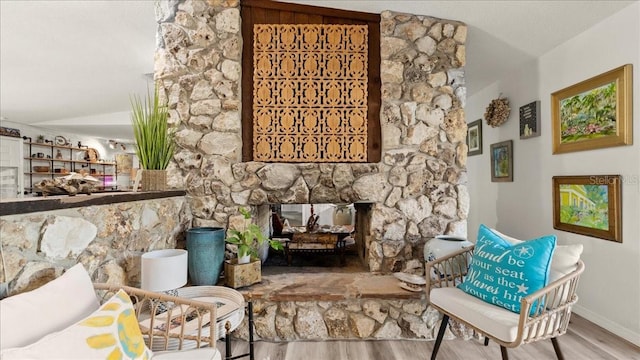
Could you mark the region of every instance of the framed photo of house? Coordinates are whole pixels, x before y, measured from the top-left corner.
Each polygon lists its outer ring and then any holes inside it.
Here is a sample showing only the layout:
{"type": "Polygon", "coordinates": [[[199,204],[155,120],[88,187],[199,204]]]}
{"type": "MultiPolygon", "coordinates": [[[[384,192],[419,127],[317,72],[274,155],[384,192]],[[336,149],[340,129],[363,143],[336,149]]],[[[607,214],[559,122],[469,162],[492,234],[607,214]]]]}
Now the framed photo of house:
{"type": "Polygon", "coordinates": [[[612,70],[563,89],[552,93],[551,98],[552,133],[553,139],[553,154],[572,152],[632,144],[632,64],[627,64],[612,70]]]}
{"type": "Polygon", "coordinates": [[[621,175],[592,175],[588,176],[553,176],[553,225],[555,229],[617,242],[622,242],[621,189],[621,175]]]}
{"type": "Polygon", "coordinates": [[[468,124],[467,129],[467,139],[468,151],[467,155],[470,156],[482,154],[482,119],[479,119],[468,124]]]}
{"type": "Polygon", "coordinates": [[[513,140],[509,140],[493,144],[490,146],[491,156],[491,182],[513,182],[513,140]]]}

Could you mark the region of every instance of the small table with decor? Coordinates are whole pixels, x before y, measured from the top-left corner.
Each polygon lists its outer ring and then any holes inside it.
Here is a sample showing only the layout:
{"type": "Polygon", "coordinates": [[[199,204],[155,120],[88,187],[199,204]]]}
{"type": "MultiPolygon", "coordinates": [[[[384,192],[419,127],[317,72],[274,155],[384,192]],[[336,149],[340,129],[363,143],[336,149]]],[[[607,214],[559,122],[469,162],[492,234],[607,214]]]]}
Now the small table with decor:
{"type": "Polygon", "coordinates": [[[354,229],[352,225],[346,225],[344,226],[335,226],[326,228],[322,228],[318,231],[310,232],[306,232],[306,228],[300,227],[283,230],[282,235],[290,240],[285,243],[285,255],[287,259],[287,264],[290,266],[292,262],[292,254],[297,253],[321,253],[338,254],[342,266],[346,265],[345,256],[346,238],[351,235],[354,229]]]}

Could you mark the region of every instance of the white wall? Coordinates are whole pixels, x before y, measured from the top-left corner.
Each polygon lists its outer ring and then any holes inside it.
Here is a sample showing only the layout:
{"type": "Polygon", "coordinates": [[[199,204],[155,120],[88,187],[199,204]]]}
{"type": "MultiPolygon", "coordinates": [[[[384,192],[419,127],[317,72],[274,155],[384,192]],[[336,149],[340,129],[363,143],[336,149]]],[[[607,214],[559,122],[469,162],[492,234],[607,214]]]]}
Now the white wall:
{"type": "Polygon", "coordinates": [[[580,243],[584,245],[583,259],[587,267],[578,288],[580,298],[575,309],[576,313],[640,346],[640,174],[640,137],[638,121],[640,115],[640,4],[636,2],[515,72],[470,97],[466,105],[467,123],[483,117],[485,106],[501,93],[510,100],[511,112],[509,120],[499,128],[492,128],[483,123],[483,154],[468,158],[469,189],[471,198],[471,208],[469,218],[469,238],[475,238],[478,226],[482,223],[519,238],[532,238],[546,234],[556,234],[560,244],[580,243]],[[633,64],[634,145],[552,155],[550,100],[551,93],[627,63],[633,64]],[[552,177],[556,175],[592,175],[619,174],[623,176],[622,192],[623,244],[553,229],[552,194],[552,177]],[[514,143],[514,183],[491,183],[489,144],[512,139],[514,143]],[[535,100],[541,100],[541,137],[519,140],[518,117],[519,107],[535,100]]]}

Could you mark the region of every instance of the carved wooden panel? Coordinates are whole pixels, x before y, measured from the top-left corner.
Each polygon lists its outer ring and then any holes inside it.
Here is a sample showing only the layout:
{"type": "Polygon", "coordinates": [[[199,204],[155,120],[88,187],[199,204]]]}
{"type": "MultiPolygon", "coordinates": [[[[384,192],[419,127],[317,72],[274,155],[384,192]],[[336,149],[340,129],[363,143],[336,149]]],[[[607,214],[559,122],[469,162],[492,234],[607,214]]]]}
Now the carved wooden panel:
{"type": "Polygon", "coordinates": [[[366,25],[345,25],[299,24],[294,25],[256,24],[254,28],[253,119],[253,157],[255,161],[288,162],[362,162],[367,160],[368,29],[366,25]]]}

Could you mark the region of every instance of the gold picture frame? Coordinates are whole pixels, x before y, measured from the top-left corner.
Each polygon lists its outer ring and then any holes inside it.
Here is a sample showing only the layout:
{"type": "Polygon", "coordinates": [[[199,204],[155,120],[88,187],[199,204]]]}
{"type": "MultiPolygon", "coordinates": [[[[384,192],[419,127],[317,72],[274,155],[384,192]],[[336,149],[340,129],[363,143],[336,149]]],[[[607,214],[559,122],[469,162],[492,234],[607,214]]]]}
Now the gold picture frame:
{"type": "Polygon", "coordinates": [[[632,64],[627,64],[555,92],[551,94],[551,114],[552,120],[553,154],[588,150],[632,144],[632,64]]]}
{"type": "Polygon", "coordinates": [[[622,243],[621,188],[621,175],[589,175],[587,176],[553,176],[553,225],[555,229],[622,243]]]}

